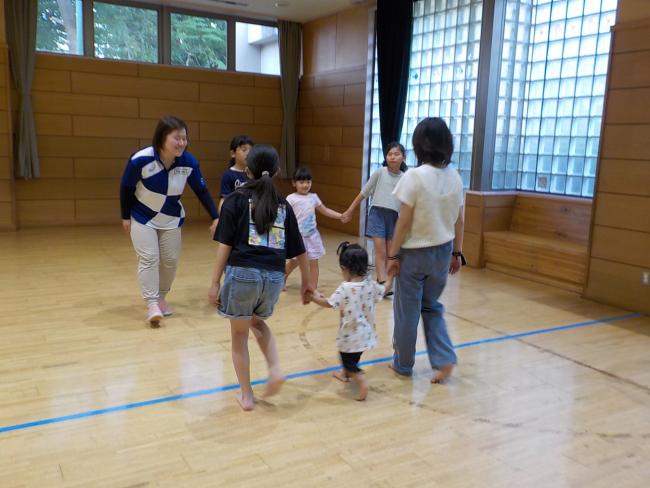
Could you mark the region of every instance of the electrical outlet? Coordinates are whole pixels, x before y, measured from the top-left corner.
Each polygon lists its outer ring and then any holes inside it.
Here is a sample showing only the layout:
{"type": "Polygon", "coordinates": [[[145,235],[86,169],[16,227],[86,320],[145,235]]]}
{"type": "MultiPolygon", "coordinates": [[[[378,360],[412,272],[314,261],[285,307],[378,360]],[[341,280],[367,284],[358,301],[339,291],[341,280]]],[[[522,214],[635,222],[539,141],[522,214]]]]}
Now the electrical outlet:
{"type": "Polygon", "coordinates": [[[642,284],[646,286],[650,286],[650,271],[643,271],[642,273],[641,280],[642,284]]]}

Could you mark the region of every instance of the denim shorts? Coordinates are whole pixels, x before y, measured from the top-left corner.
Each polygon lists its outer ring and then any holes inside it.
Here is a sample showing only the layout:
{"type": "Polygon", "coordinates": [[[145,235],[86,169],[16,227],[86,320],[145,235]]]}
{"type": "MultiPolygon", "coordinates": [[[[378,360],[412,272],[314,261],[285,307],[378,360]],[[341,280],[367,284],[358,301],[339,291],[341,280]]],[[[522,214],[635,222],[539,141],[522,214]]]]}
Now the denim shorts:
{"type": "Polygon", "coordinates": [[[366,235],[368,237],[373,237],[382,238],[388,240],[392,240],[394,234],[395,226],[399,214],[394,210],[382,207],[372,206],[368,215],[366,235]]]}
{"type": "Polygon", "coordinates": [[[229,319],[246,320],[254,316],[263,319],[270,317],[283,287],[285,274],[281,271],[272,271],[250,268],[231,266],[226,266],[225,276],[220,295],[220,304],[218,308],[219,315],[229,319]]]}

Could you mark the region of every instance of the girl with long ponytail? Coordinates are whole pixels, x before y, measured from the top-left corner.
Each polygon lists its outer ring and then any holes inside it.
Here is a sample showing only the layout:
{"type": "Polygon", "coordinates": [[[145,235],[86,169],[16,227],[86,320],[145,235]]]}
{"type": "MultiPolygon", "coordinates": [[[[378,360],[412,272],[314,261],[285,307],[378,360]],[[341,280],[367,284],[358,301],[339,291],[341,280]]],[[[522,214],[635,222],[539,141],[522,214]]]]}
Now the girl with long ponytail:
{"type": "Polygon", "coordinates": [[[264,396],[270,396],[278,392],[285,379],[279,364],[275,339],[265,320],[271,316],[284,284],[285,260],[296,257],[300,267],[302,284],[301,291],[303,304],[307,304],[312,291],[309,285],[309,267],[296,218],[291,207],[275,188],[272,179],[279,169],[279,157],[273,146],[255,145],[248,154],[246,172],[250,182],[229,195],[224,201],[214,238],[219,244],[211,286],[208,295],[210,303],[217,305],[219,314],[230,320],[232,339],[232,359],[241,390],[236,396],[241,408],[246,411],[254,409],[254,396],[250,381],[250,363],[248,347],[248,331],[252,331],[267,362],[268,378],[264,396]],[[220,280],[226,273],[222,285],[220,280]]]}

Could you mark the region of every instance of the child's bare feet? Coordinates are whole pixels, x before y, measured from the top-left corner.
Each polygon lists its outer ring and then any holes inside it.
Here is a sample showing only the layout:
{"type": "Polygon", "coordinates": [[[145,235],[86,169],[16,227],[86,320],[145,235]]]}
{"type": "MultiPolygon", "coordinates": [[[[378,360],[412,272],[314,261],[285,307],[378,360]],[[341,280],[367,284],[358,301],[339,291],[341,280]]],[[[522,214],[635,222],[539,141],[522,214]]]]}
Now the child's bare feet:
{"type": "Polygon", "coordinates": [[[364,377],[356,373],[351,375],[353,380],[358,386],[358,395],[356,398],[357,401],[363,401],[366,399],[368,391],[368,385],[364,377]]]}
{"type": "Polygon", "coordinates": [[[286,379],[283,375],[279,374],[274,374],[269,376],[266,388],[262,396],[265,397],[269,397],[274,395],[278,393],[286,379]]]}
{"type": "Polygon", "coordinates": [[[244,395],[241,391],[236,394],[236,399],[243,411],[253,411],[255,402],[253,395],[244,395]]]}
{"type": "Polygon", "coordinates": [[[332,373],[332,376],[342,382],[346,383],[350,382],[350,379],[347,372],[344,370],[340,370],[342,371],[336,371],[332,373]]]}
{"type": "Polygon", "coordinates": [[[443,383],[451,374],[453,370],[454,366],[453,364],[449,364],[440,368],[436,375],[431,379],[431,383],[438,384],[443,383]]]}

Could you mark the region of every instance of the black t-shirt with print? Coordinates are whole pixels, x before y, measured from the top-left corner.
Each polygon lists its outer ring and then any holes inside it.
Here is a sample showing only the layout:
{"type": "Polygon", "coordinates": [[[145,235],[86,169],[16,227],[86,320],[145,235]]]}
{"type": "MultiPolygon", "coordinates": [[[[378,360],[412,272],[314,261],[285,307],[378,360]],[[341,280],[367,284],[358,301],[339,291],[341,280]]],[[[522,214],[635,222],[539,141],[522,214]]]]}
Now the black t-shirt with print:
{"type": "Polygon", "coordinates": [[[278,211],[278,215],[270,232],[262,236],[258,235],[251,217],[251,190],[239,190],[234,192],[225,199],[221,209],[218,225],[213,239],[232,248],[227,264],[233,266],[257,268],[274,271],[285,271],[285,260],[301,255],[305,252],[304,246],[295,215],[290,205],[282,197],[278,211]]]}

